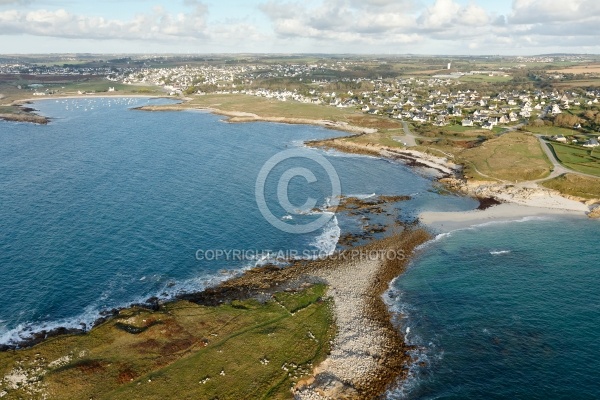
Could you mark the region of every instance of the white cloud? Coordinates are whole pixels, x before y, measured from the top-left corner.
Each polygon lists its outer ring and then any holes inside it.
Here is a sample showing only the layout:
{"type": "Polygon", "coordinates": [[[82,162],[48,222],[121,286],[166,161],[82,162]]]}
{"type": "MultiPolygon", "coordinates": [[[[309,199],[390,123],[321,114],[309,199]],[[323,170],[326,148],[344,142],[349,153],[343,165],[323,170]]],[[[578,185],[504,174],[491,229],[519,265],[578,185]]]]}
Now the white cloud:
{"type": "Polygon", "coordinates": [[[432,7],[428,7],[417,20],[421,28],[429,30],[438,30],[451,27],[452,22],[456,19],[461,7],[451,0],[437,0],[432,7]]]}
{"type": "Polygon", "coordinates": [[[262,5],[261,9],[272,21],[274,31],[280,38],[310,38],[315,40],[328,41],[334,40],[349,43],[369,43],[385,41],[391,43],[403,43],[419,40],[419,36],[410,30],[414,25],[414,20],[406,11],[413,8],[411,1],[369,0],[361,1],[329,0],[321,3],[315,7],[309,8],[300,3],[284,3],[272,1],[262,5]]]}
{"type": "Polygon", "coordinates": [[[271,1],[262,5],[261,9],[271,20],[276,34],[283,38],[309,38],[323,40],[337,40],[345,42],[364,43],[384,42],[391,43],[412,43],[426,39],[433,32],[453,32],[461,28],[460,36],[476,35],[476,31],[461,29],[465,27],[479,27],[489,25],[491,18],[484,9],[472,3],[464,7],[452,0],[438,0],[430,7],[420,9],[414,1],[368,0],[363,1],[353,0],[327,0],[309,8],[304,4],[291,2],[285,3],[271,1]]]}
{"type": "Polygon", "coordinates": [[[137,15],[133,19],[126,21],[114,19],[76,15],[62,9],[52,11],[46,10],[25,11],[11,10],[0,12],[0,34],[6,35],[13,34],[26,34],[38,36],[45,36],[69,38],[116,39],[153,39],[162,40],[185,37],[192,38],[199,38],[206,37],[206,24],[205,19],[206,7],[198,5],[191,14],[170,14],[161,7],[155,7],[151,13],[137,15]]]}
{"type": "Polygon", "coordinates": [[[509,17],[510,23],[521,24],[546,23],[558,21],[573,22],[592,17],[598,17],[600,10],[600,2],[597,0],[514,0],[512,13],[509,17]]]}
{"type": "MultiPolygon", "coordinates": [[[[112,40],[122,41],[143,40],[150,46],[159,43],[179,49],[186,47],[198,52],[209,48],[227,51],[342,52],[371,52],[416,53],[448,52],[466,54],[475,52],[511,54],[515,51],[534,53],[538,51],[555,48],[559,51],[584,52],[600,52],[600,45],[597,40],[600,23],[600,0],[513,0],[511,11],[499,14],[480,0],[471,0],[466,4],[457,0],[436,0],[427,7],[419,0],[266,0],[258,7],[263,14],[257,18],[250,13],[238,19],[210,22],[208,16],[210,9],[200,0],[178,0],[185,13],[168,12],[168,6],[158,7],[130,18],[106,18],[76,14],[68,9],[27,9],[19,6],[36,0],[0,0],[0,36],[28,35],[71,39],[112,40]]],[[[138,4],[147,4],[145,0],[141,0],[138,4]]]]}
{"type": "MultiPolygon", "coordinates": [[[[309,3],[290,2],[284,3],[273,1],[262,4],[261,9],[271,20],[274,32],[280,38],[289,40],[302,38],[322,42],[338,41],[343,44],[355,44],[357,53],[375,43],[381,45],[414,44],[413,48],[418,48],[418,43],[431,48],[448,48],[458,52],[468,53],[473,50],[507,53],[525,47],[533,49],[550,47],[556,44],[569,43],[565,38],[575,36],[592,38],[597,35],[600,24],[600,0],[514,0],[512,10],[508,15],[501,15],[488,8],[484,8],[474,0],[463,6],[456,0],[437,0],[428,7],[414,1],[371,0],[322,0],[309,3]]],[[[586,38],[582,43],[590,43],[586,38]]]]}
{"type": "Polygon", "coordinates": [[[34,0],[0,0],[0,6],[7,5],[12,5],[27,4],[32,2],[34,0]]]}

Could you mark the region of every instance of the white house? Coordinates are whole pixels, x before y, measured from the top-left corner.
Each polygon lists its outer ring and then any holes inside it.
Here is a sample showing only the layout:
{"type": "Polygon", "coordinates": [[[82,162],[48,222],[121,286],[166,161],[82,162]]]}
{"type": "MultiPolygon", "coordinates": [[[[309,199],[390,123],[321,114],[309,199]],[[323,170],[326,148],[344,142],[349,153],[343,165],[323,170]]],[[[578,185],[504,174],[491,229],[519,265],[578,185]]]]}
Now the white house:
{"type": "Polygon", "coordinates": [[[491,122],[487,121],[489,122],[485,122],[482,126],[483,130],[484,129],[492,130],[494,126],[491,122]]]}
{"type": "Polygon", "coordinates": [[[559,134],[561,135],[555,135],[550,138],[551,140],[562,143],[567,143],[567,139],[563,136],[565,135],[559,134]]]}
{"type": "Polygon", "coordinates": [[[555,115],[561,114],[562,112],[557,104],[555,104],[552,106],[552,110],[551,113],[555,115]]]}
{"type": "Polygon", "coordinates": [[[592,148],[600,146],[600,144],[597,139],[591,139],[587,141],[583,144],[583,148],[584,147],[592,148]]]}

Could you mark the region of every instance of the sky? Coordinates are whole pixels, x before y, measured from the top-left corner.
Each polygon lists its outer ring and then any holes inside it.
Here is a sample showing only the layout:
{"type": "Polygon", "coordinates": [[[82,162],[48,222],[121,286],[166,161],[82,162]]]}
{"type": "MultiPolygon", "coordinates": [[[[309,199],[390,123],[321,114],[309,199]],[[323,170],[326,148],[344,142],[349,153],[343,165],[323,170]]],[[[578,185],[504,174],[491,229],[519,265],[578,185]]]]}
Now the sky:
{"type": "Polygon", "coordinates": [[[104,0],[100,1],[60,0],[0,0],[0,54],[37,53],[179,53],[189,54],[210,53],[322,53],[464,55],[532,55],[554,53],[600,53],[600,0],[286,0],[104,0]]]}

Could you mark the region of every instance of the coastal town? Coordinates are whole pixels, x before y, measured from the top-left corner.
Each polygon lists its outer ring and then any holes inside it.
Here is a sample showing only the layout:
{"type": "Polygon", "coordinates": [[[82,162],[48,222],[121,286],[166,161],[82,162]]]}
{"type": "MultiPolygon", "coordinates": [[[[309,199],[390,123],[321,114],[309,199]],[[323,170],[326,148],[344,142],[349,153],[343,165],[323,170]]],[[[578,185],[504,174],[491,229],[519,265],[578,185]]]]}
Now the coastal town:
{"type": "MultiPolygon", "coordinates": [[[[593,154],[600,138],[600,86],[594,61],[581,56],[564,57],[519,57],[497,60],[418,59],[414,60],[315,58],[304,60],[217,59],[203,60],[123,57],[109,63],[104,60],[60,60],[60,64],[37,64],[3,60],[0,66],[0,118],[21,122],[49,123],[51,119],[35,114],[31,100],[44,99],[65,111],[80,110],[78,102],[113,104],[103,96],[164,97],[179,101],[136,107],[130,114],[142,119],[144,112],[206,109],[225,116],[229,122],[265,121],[315,125],[346,131],[348,136],[305,142],[306,146],[379,157],[411,166],[442,186],[431,190],[466,195],[479,202],[478,212],[423,212],[413,222],[394,221],[394,228],[367,222],[398,202],[410,201],[411,196],[347,198],[340,211],[361,217],[362,233],[345,233],[335,241],[352,249],[410,255],[430,239],[432,234],[416,222],[443,234],[477,224],[539,216],[568,216],[585,219],[600,217],[600,160],[593,154]],[[385,234],[401,226],[401,234],[385,234]],[[579,73],[571,75],[566,64],[579,73]]],[[[187,393],[243,395],[257,383],[232,372],[240,365],[251,371],[269,371],[257,390],[268,391],[276,376],[279,395],[299,399],[374,398],[412,377],[407,365],[429,366],[417,359],[393,321],[382,298],[390,296],[389,284],[407,268],[410,257],[390,260],[336,262],[327,258],[289,268],[258,267],[203,291],[149,299],[145,303],[104,312],[91,332],[109,340],[95,341],[85,325],[39,332],[3,347],[0,353],[0,397],[48,398],[49,392],[68,399],[73,387],[83,388],[86,397],[117,390],[131,398],[147,398],[157,389],[172,390],[173,381],[187,393]],[[269,334],[254,334],[251,325],[270,326],[269,334]],[[164,366],[180,368],[163,383],[159,375],[170,370],[164,366]],[[156,364],[146,356],[149,351],[160,355],[165,364],[156,364]],[[280,342],[295,342],[295,346],[282,346],[270,339],[275,331],[280,342]],[[188,351],[195,361],[193,369],[185,366],[188,351]],[[226,320],[238,320],[239,324],[221,324],[226,320]],[[220,342],[220,336],[235,338],[220,342]]]]}
{"type": "MultiPolygon", "coordinates": [[[[433,127],[445,127],[449,125],[489,130],[498,133],[506,128],[527,124],[540,125],[548,123],[573,130],[573,135],[580,134],[579,138],[565,138],[564,134],[551,136],[556,140],[590,147],[597,145],[597,138],[593,136],[600,128],[596,110],[600,99],[600,89],[577,87],[563,89],[535,87],[530,83],[542,79],[551,81],[562,78],[546,70],[526,72],[532,81],[528,84],[513,81],[513,77],[534,66],[560,62],[580,63],[587,60],[579,55],[566,58],[536,57],[519,57],[509,60],[512,66],[493,70],[466,70],[464,66],[450,61],[446,68],[426,76],[400,72],[393,77],[393,62],[388,60],[335,59],[303,63],[266,63],[259,60],[246,60],[237,63],[197,62],[192,66],[161,67],[157,60],[121,60],[117,63],[96,62],[94,67],[82,65],[43,66],[24,63],[0,64],[0,74],[32,77],[55,76],[98,77],[107,83],[105,91],[118,91],[114,84],[136,87],[141,86],[152,86],[171,96],[246,95],[286,102],[294,102],[340,108],[355,109],[369,115],[381,116],[433,127]],[[375,70],[360,74],[367,66],[375,70]],[[588,139],[581,133],[590,134],[588,139]]],[[[66,93],[63,86],[39,84],[17,85],[18,90],[30,91],[33,96],[66,93]]],[[[76,94],[91,94],[97,91],[80,91],[76,94]]],[[[444,59],[437,64],[445,65],[444,59]]]]}
{"type": "Polygon", "coordinates": [[[597,248],[600,218],[600,13],[599,0],[548,1],[544,0],[293,0],[67,1],[0,0],[0,379],[0,400],[169,399],[243,400],[600,399],[600,340],[600,259],[597,248]]]}

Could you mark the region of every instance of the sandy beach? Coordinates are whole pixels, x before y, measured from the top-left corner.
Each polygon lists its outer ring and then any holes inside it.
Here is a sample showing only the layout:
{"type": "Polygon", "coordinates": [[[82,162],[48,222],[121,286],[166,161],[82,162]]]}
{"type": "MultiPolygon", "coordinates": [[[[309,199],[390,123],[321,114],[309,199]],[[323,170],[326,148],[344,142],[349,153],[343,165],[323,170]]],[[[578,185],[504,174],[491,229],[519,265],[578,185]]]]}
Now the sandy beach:
{"type": "Polygon", "coordinates": [[[476,210],[461,212],[424,212],[419,215],[419,218],[422,223],[440,233],[444,233],[473,226],[494,222],[503,222],[516,221],[531,217],[569,216],[587,218],[585,210],[574,210],[555,208],[537,207],[511,203],[506,203],[491,207],[485,210],[476,210]]]}

